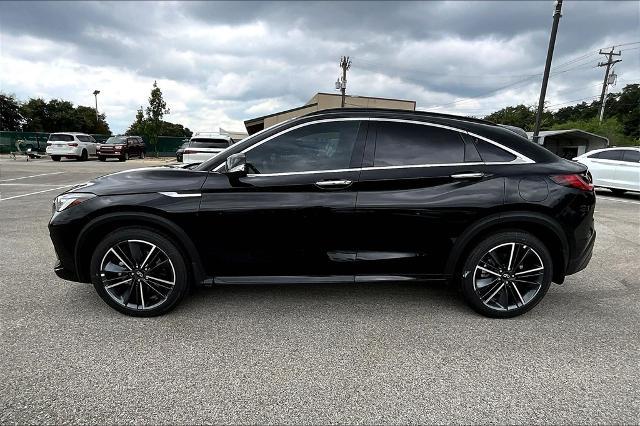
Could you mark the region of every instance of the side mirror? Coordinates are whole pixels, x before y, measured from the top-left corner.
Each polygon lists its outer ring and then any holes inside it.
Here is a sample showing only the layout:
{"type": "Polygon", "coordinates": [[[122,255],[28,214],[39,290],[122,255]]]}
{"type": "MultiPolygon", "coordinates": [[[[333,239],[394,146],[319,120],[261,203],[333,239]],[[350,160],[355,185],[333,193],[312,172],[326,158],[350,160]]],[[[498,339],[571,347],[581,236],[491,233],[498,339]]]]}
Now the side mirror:
{"type": "Polygon", "coordinates": [[[226,174],[242,175],[246,175],[246,155],[243,153],[237,153],[229,156],[226,160],[226,174]]]}

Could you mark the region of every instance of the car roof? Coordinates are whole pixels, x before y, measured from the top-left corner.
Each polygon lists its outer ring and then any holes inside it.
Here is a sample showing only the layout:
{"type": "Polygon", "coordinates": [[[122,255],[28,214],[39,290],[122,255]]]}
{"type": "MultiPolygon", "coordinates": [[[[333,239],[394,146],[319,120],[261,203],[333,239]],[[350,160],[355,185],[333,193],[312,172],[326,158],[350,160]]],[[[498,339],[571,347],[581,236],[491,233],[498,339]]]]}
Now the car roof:
{"type": "Polygon", "coordinates": [[[49,134],[51,135],[56,134],[79,135],[83,135],[90,136],[89,134],[80,132],[53,132],[49,134]]]}
{"type": "Polygon", "coordinates": [[[212,132],[198,132],[200,133],[196,133],[191,136],[190,140],[195,138],[208,139],[223,139],[229,141],[231,141],[231,137],[228,135],[220,133],[212,132]]]}
{"type": "Polygon", "coordinates": [[[303,117],[339,114],[345,116],[352,116],[356,117],[360,116],[377,117],[395,117],[407,119],[421,119],[430,118],[443,119],[485,124],[486,125],[497,126],[496,123],[486,120],[473,117],[468,117],[427,111],[405,110],[376,108],[336,108],[332,109],[328,109],[312,112],[305,115],[303,117]]]}

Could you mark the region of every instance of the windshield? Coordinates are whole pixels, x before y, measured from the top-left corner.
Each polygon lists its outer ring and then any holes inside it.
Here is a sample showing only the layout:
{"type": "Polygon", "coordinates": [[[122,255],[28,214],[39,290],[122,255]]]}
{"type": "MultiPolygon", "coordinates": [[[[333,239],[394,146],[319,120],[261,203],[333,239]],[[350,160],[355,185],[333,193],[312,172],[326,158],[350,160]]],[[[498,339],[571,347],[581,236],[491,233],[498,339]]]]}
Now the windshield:
{"type": "Polygon", "coordinates": [[[67,142],[75,140],[74,139],[72,135],[64,134],[51,134],[48,140],[51,141],[63,141],[67,142]]]}
{"type": "Polygon", "coordinates": [[[194,148],[227,148],[230,144],[228,140],[222,139],[198,138],[192,138],[189,144],[189,147],[194,148]]]}
{"type": "Polygon", "coordinates": [[[122,137],[110,137],[103,143],[108,144],[126,144],[126,138],[122,137]]]}

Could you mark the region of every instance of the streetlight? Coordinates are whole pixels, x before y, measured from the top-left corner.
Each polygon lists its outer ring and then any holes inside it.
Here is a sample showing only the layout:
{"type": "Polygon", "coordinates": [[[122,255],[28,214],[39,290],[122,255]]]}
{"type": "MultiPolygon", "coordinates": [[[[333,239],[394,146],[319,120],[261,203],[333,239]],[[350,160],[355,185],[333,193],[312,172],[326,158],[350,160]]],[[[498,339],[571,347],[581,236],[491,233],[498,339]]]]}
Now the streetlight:
{"type": "Polygon", "coordinates": [[[97,96],[100,92],[100,90],[94,90],[93,95],[94,93],[95,101],[96,121],[96,126],[99,122],[98,113],[97,96]]]}

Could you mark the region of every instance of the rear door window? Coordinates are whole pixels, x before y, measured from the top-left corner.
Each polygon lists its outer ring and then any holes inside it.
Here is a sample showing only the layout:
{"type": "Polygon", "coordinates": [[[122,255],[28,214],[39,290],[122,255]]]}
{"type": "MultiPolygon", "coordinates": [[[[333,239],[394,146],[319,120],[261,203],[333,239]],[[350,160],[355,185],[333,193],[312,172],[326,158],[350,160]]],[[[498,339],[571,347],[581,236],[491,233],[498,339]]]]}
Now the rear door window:
{"type": "Polygon", "coordinates": [[[619,161],[622,160],[623,152],[623,150],[606,150],[608,151],[603,151],[595,154],[590,157],[591,158],[604,159],[611,160],[615,160],[619,161]]]}
{"type": "Polygon", "coordinates": [[[80,135],[76,135],[77,139],[82,142],[91,142],[91,138],[88,136],[80,135]]]}
{"type": "Polygon", "coordinates": [[[636,163],[640,162],[640,151],[632,150],[624,150],[622,161],[636,163]]]}
{"type": "Polygon", "coordinates": [[[463,163],[465,159],[465,148],[464,143],[458,132],[432,126],[399,122],[378,122],[374,160],[374,167],[399,166],[463,163]]]}
{"type": "Polygon", "coordinates": [[[200,138],[192,138],[189,145],[192,148],[227,148],[230,144],[228,140],[222,139],[200,138]]]}

